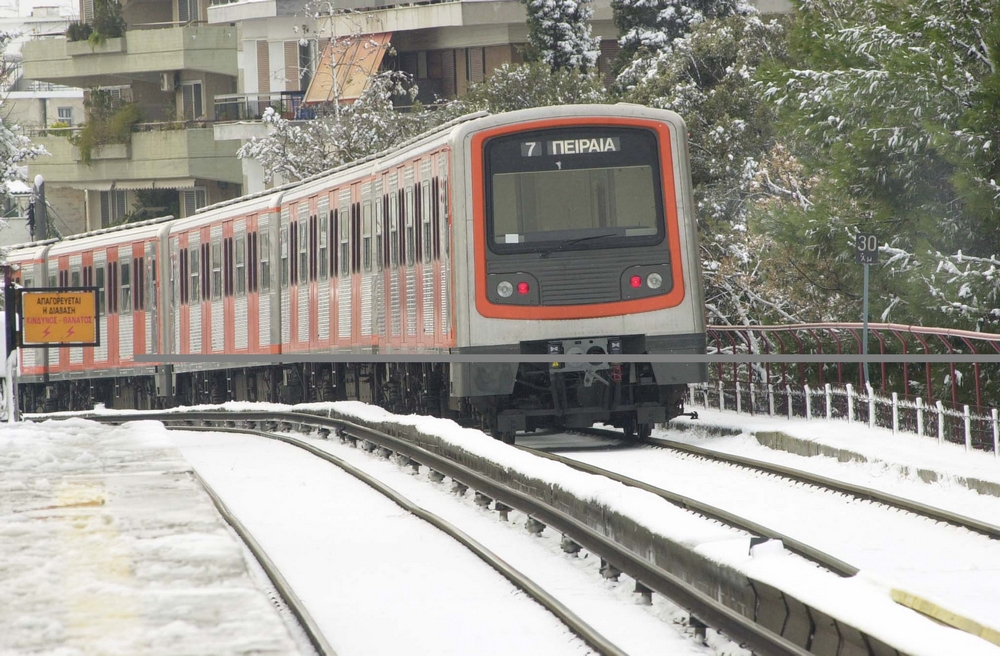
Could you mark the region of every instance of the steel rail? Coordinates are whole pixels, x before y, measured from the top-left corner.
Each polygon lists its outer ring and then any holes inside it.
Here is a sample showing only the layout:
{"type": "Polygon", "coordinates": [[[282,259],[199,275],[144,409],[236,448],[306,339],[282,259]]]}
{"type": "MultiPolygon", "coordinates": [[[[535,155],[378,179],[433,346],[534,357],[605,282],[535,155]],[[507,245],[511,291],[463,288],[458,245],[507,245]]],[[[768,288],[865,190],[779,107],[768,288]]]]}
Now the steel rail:
{"type": "MultiPolygon", "coordinates": [[[[654,446],[736,466],[758,470],[769,474],[828,489],[861,499],[879,503],[982,534],[994,539],[1000,539],[1000,526],[989,523],[903,497],[800,470],[751,458],[719,452],[714,450],[662,438],[647,438],[644,442],[650,446],[654,446]]],[[[592,428],[589,432],[603,436],[621,436],[620,433],[592,428]]]]}
{"type": "Polygon", "coordinates": [[[718,629],[737,642],[762,655],[807,656],[808,651],[703,592],[690,583],[619,545],[611,539],[566,513],[519,490],[511,489],[472,469],[407,441],[343,419],[293,412],[233,412],[193,411],[182,413],[129,414],[119,416],[118,421],[153,419],[164,421],[217,421],[226,423],[240,421],[270,421],[296,425],[307,425],[342,431],[396,452],[462,483],[563,533],[574,541],[656,592],[669,598],[706,624],[718,629]]]}
{"type": "MultiPolygon", "coordinates": [[[[311,644],[320,656],[337,656],[335,652],[328,642],[304,604],[291,587],[263,548],[241,522],[229,509],[212,487],[196,472],[192,470],[194,477],[206,491],[220,514],[239,536],[251,552],[284,602],[295,616],[311,644]]],[[[170,427],[175,430],[202,430],[194,427],[170,427]]]]}
{"type": "Polygon", "coordinates": [[[198,427],[167,427],[173,429],[250,434],[280,441],[302,449],[336,466],[380,493],[408,512],[437,528],[470,550],[484,562],[558,618],[574,633],[591,647],[606,656],[627,656],[627,654],[531,579],[508,563],[475,539],[448,521],[414,503],[406,497],[367,473],[336,456],[305,441],[286,435],[251,429],[206,426],[198,427]]]}
{"type": "Polygon", "coordinates": [[[518,448],[537,456],[556,461],[583,472],[605,477],[631,487],[638,488],[656,495],[674,505],[755,535],[782,541],[783,545],[791,551],[824,567],[843,577],[850,577],[855,575],[861,570],[829,554],[793,538],[748,519],[714,506],[619,473],[544,450],[523,446],[518,448]]]}

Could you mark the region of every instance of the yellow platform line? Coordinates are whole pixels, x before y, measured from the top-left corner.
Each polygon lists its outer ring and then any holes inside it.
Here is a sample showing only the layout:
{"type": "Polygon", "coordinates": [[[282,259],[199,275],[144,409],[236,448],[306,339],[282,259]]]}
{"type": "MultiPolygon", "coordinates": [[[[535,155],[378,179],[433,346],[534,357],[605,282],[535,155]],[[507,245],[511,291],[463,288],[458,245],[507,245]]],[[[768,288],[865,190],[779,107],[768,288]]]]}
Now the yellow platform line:
{"type": "Polygon", "coordinates": [[[891,589],[891,598],[896,602],[944,624],[981,638],[996,645],[1000,646],[1000,630],[984,625],[977,621],[945,608],[929,600],[899,589],[891,589]]]}

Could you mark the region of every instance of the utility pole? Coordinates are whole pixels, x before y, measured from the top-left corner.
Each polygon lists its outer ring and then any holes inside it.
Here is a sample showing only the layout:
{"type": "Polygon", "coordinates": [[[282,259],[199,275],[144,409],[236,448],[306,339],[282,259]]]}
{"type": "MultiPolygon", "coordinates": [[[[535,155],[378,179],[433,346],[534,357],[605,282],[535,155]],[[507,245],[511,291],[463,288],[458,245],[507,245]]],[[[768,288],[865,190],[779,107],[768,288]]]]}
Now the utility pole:
{"type": "Polygon", "coordinates": [[[34,184],[35,188],[34,213],[34,237],[35,241],[42,241],[47,239],[47,215],[45,197],[45,183],[43,175],[39,174],[35,176],[34,184]]]}

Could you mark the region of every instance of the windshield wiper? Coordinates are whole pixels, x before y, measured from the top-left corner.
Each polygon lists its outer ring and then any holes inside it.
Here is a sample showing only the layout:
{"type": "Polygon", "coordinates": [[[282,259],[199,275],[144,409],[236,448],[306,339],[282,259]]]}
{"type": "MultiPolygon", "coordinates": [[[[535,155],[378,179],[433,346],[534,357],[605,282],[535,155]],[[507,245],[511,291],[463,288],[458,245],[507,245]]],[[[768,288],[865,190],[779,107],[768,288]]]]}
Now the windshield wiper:
{"type": "Polygon", "coordinates": [[[539,258],[545,258],[555,252],[561,251],[569,247],[582,242],[601,238],[605,238],[617,236],[617,233],[609,233],[605,234],[590,235],[569,240],[562,243],[552,248],[541,251],[539,258]]]}

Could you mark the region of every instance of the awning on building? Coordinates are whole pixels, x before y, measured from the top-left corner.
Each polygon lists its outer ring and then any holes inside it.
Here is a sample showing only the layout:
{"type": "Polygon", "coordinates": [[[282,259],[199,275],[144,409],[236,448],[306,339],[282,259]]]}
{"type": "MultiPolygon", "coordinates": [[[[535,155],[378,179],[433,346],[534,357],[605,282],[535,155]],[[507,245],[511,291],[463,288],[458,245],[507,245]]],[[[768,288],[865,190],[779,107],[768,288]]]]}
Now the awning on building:
{"type": "Polygon", "coordinates": [[[328,44],[321,58],[314,76],[305,94],[304,103],[342,102],[352,102],[359,97],[367,85],[370,78],[377,73],[382,60],[388,48],[392,32],[338,38],[328,44]]]}
{"type": "Polygon", "coordinates": [[[152,180],[147,179],[104,181],[89,181],[66,183],[62,183],[58,186],[87,191],[133,190],[150,189],[181,189],[192,188],[196,186],[196,180],[191,178],[152,180]]]}

